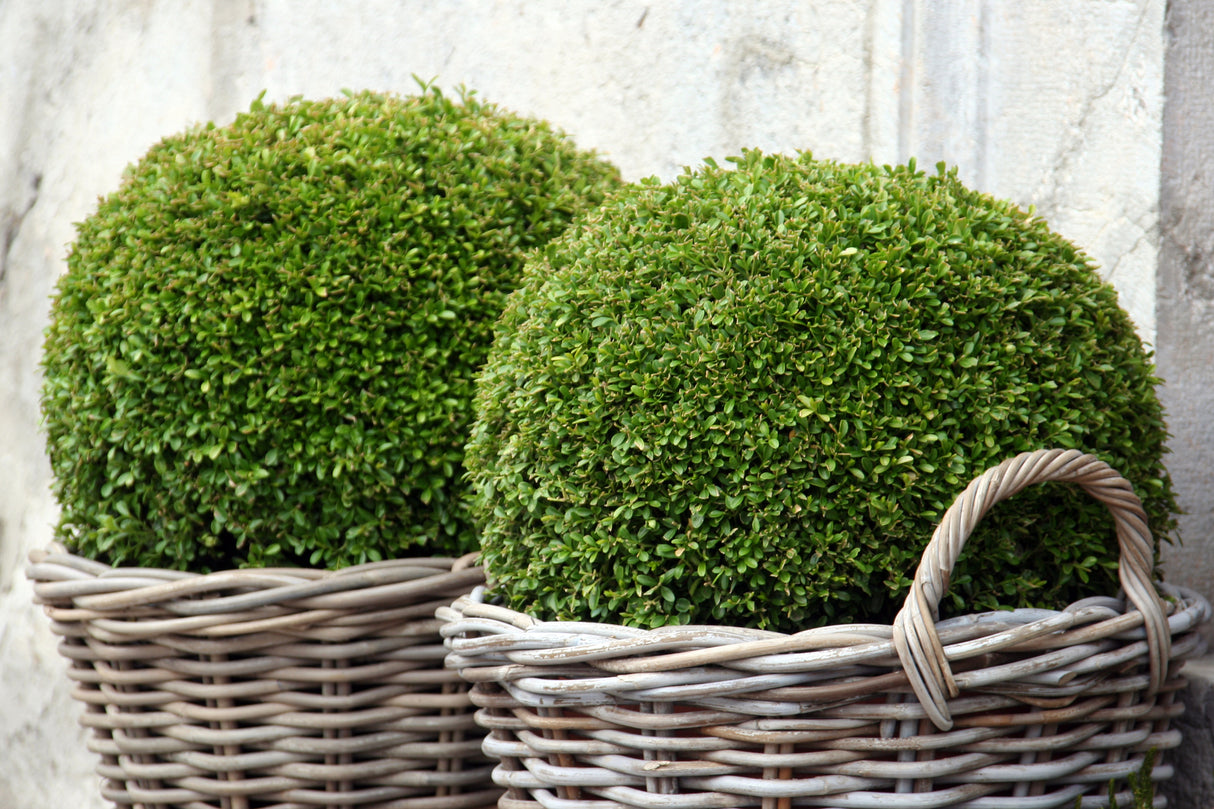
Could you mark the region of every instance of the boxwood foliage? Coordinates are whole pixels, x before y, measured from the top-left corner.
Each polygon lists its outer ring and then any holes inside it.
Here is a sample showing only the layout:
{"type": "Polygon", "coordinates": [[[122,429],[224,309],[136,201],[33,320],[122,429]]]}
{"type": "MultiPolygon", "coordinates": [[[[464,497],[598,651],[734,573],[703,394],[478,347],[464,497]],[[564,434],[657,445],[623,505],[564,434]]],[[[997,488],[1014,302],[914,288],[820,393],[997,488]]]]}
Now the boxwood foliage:
{"type": "Polygon", "coordinates": [[[475,547],[461,472],[474,380],[508,292],[519,283],[524,252],[548,241],[619,182],[616,169],[541,122],[510,114],[463,92],[458,100],[426,87],[413,98],[366,92],[326,100],[256,103],[229,126],[199,126],[156,144],[79,228],[55,300],[45,343],[43,411],[62,518],[57,533],[78,552],[114,562],[184,568],[297,562],[335,567],[401,553],[456,553],[475,547]]]}
{"type": "MultiPolygon", "coordinates": [[[[711,162],[665,186],[649,180],[610,201],[529,262],[526,281],[508,302],[480,382],[467,464],[476,489],[484,558],[507,603],[546,618],[599,620],[647,626],[681,623],[744,624],[787,631],[827,623],[893,619],[938,518],[973,475],[1023,450],[1076,446],[1097,454],[1133,481],[1157,530],[1173,529],[1175,504],[1162,459],[1165,432],[1151,364],[1126,315],[1084,255],[1032,215],[964,187],[953,172],[843,164],[748,151],[728,170],[711,162]]],[[[952,579],[950,608],[1057,607],[1090,593],[1116,593],[1117,544],[1105,509],[1058,483],[1035,488],[996,508],[980,526],[952,579]]]]}

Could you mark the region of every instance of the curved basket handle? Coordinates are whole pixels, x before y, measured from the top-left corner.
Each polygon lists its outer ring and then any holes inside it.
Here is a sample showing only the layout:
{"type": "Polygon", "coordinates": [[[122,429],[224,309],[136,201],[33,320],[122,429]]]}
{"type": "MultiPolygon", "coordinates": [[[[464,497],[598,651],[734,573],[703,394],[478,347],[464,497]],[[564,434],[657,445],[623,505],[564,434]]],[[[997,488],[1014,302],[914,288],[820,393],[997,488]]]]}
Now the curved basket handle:
{"type": "Polygon", "coordinates": [[[1120,549],[1120,582],[1129,600],[1143,615],[1150,661],[1150,694],[1156,693],[1163,684],[1170,656],[1171,638],[1164,605],[1153,583],[1154,547],[1141,503],[1127,481],[1102,460],[1075,450],[1050,449],[1023,453],[990,469],[974,479],[947,510],[923,554],[908,596],[894,623],[893,639],[900,659],[918,699],[934,724],[943,731],[953,727],[946,700],[960,695],[935,627],[939,603],[949,584],[951,573],[968,537],[983,515],[995,504],[1038,482],[1057,481],[1076,483],[1097,500],[1105,504],[1114,517],[1120,549]]]}

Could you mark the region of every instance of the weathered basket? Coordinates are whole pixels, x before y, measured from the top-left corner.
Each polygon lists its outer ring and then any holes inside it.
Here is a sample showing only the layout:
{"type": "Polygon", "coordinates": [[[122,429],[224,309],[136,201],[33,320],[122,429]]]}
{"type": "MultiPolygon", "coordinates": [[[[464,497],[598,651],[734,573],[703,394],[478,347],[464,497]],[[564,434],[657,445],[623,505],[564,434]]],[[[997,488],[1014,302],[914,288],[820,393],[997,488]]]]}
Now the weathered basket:
{"type": "Polygon", "coordinates": [[[87,706],[82,722],[93,730],[89,748],[101,755],[102,796],[122,806],[233,809],[327,807],[454,809],[492,806],[502,791],[493,786],[465,684],[442,666],[443,648],[433,611],[484,581],[482,569],[448,559],[398,559],[335,571],[248,569],[201,575],[162,570],[114,568],[61,552],[33,553],[28,571],[71,666],[75,697],[87,706]]]}
{"type": "MultiPolygon", "coordinates": [[[[1075,451],[1050,450],[1019,456],[977,477],[947,512],[923,556],[909,596],[894,625],[830,626],[790,635],[728,627],[692,626],[644,630],[590,623],[546,622],[482,602],[482,590],[439,612],[450,652],[446,662],[474,685],[477,721],[490,730],[484,750],[501,761],[493,776],[506,789],[501,809],[720,809],[739,806],[790,807],[1037,809],[1104,805],[1114,779],[1122,805],[1133,805],[1124,780],[1141,767],[1146,752],[1175,747],[1181,739],[1168,723],[1179,714],[1180,663],[1202,645],[1195,628],[1210,615],[1210,605],[1196,593],[1168,588],[1163,601],[1152,582],[1153,548],[1141,507],[1127,482],[1101,461],[1075,451]],[[1121,579],[1127,598],[1088,598],[1061,611],[1025,610],[969,615],[936,623],[936,609],[965,540],[986,509],[1033,483],[1050,479],[1077,483],[1113,511],[1121,548],[1121,579]]],[[[1168,777],[1171,768],[1161,762],[1152,772],[1156,779],[1168,777]]]]}

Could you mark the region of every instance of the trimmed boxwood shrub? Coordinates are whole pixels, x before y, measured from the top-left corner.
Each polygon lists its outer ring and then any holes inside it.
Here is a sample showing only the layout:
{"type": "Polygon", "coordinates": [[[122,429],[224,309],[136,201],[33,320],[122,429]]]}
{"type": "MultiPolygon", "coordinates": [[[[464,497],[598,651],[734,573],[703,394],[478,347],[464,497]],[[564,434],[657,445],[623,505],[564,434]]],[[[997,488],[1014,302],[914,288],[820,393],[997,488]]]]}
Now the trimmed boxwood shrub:
{"type": "MultiPolygon", "coordinates": [[[[533,259],[505,311],[477,391],[478,413],[467,461],[483,526],[483,557],[507,604],[547,618],[600,620],[646,626],[680,623],[744,624],[788,631],[828,623],[893,619],[938,518],[972,477],[1021,450],[1076,446],[1097,454],[1132,480],[1157,531],[1171,531],[1175,504],[1163,463],[1165,431],[1151,365],[1112,288],[1100,280],[1085,256],[1032,215],[964,187],[953,172],[843,164],[750,152],[730,171],[711,163],[664,186],[649,180],[614,198],[533,259]]],[[[1085,595],[1117,592],[1117,544],[1106,511],[1080,491],[1056,484],[1034,488],[997,507],[980,526],[951,581],[951,606],[969,611],[1014,606],[1059,607],[1085,595]]]]}
{"type": "Polygon", "coordinates": [[[475,547],[476,536],[468,519],[462,465],[475,373],[484,359],[493,323],[521,274],[524,253],[557,235],[619,182],[616,170],[539,121],[517,116],[465,95],[458,101],[427,88],[409,98],[365,92],[327,100],[254,105],[229,126],[204,125],[155,145],[79,228],[57,291],[45,344],[43,410],[61,517],[57,535],[78,552],[113,562],[179,568],[298,563],[335,567],[407,553],[453,554],[475,547]]]}

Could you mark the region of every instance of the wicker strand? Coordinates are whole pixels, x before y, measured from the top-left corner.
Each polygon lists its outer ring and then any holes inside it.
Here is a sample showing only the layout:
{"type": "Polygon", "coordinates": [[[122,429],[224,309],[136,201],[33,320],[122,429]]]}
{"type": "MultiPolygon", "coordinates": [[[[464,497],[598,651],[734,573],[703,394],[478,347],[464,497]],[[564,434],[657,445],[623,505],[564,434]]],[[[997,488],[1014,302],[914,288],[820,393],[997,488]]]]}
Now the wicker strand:
{"type": "Polygon", "coordinates": [[[996,504],[1037,483],[1051,481],[1074,482],[1108,508],[1114,519],[1121,553],[1120,577],[1125,594],[1143,616],[1149,652],[1151,678],[1148,693],[1153,696],[1163,685],[1171,640],[1165,607],[1153,584],[1154,550],[1142,506],[1129,483],[1103,461],[1075,450],[1041,450],[1023,453],[989,470],[973,480],[945,513],[924,553],[903,608],[894,621],[894,643],[914,690],[932,722],[943,731],[953,727],[946,700],[957,697],[959,689],[936,629],[939,603],[947,589],[954,565],[978,522],[996,504]]]}

